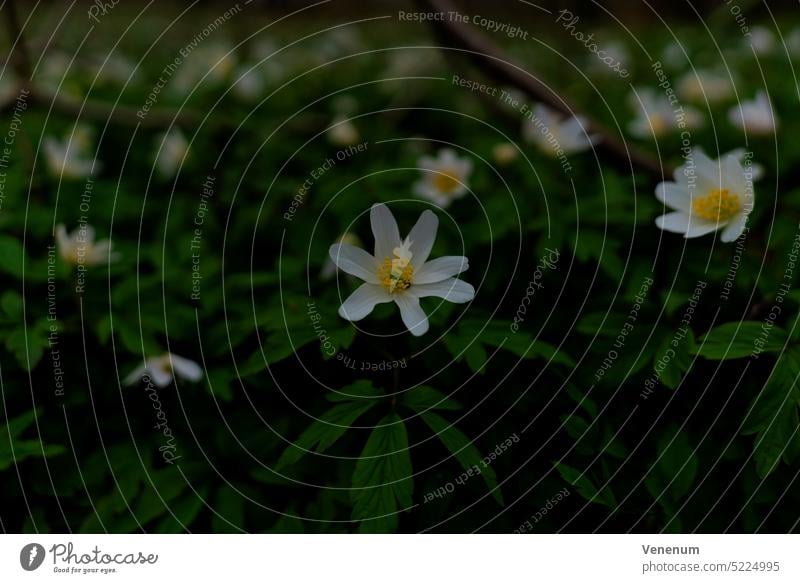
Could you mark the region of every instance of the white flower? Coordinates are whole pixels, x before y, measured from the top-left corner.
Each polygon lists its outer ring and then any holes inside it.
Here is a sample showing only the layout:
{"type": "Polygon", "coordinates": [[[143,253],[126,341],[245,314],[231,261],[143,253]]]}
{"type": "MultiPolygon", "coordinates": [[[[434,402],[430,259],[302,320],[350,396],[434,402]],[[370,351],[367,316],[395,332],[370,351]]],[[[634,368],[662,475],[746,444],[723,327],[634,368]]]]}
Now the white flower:
{"type": "Polygon", "coordinates": [[[751,177],[739,161],[740,151],[736,150],[716,160],[709,159],[699,148],[695,148],[685,164],[676,169],[673,182],[662,182],[656,188],[656,198],[675,211],[656,218],[656,225],[663,230],[684,234],[686,238],[698,237],[722,229],[720,240],[724,242],[734,242],[743,232],[749,214],[753,208],[754,194],[751,177]]]}
{"type": "Polygon", "coordinates": [[[213,43],[204,44],[192,51],[184,61],[171,82],[169,91],[174,95],[184,98],[188,93],[213,87],[228,80],[237,65],[237,57],[235,53],[227,42],[221,41],[213,43]]]}
{"type": "Polygon", "coordinates": [[[658,94],[652,89],[644,88],[630,95],[629,101],[637,116],[628,126],[629,132],[636,137],[645,138],[652,136],[658,137],[679,129],[693,129],[703,126],[703,117],[694,107],[673,105],[665,94],[658,94]]]}
{"type": "Polygon", "coordinates": [[[45,137],[43,144],[45,158],[48,168],[52,174],[66,178],[84,178],[89,176],[100,169],[102,165],[91,156],[92,130],[84,125],[76,125],[72,132],[66,135],[62,141],[50,136],[45,137]]]}
{"type": "Polygon", "coordinates": [[[68,234],[64,225],[60,223],[56,228],[56,241],[59,253],[64,261],[71,265],[93,266],[117,260],[118,255],[112,252],[112,244],[110,240],[103,240],[95,242],[95,231],[90,225],[82,223],[79,227],[70,234],[68,234]]]}
{"type": "Polygon", "coordinates": [[[343,115],[337,115],[333,120],[331,125],[327,132],[327,136],[330,142],[337,146],[347,146],[357,144],[360,138],[360,134],[355,124],[343,115]]]}
{"type": "Polygon", "coordinates": [[[197,382],[203,378],[202,368],[195,362],[189,359],[181,357],[171,353],[166,353],[158,357],[147,358],[144,363],[132,371],[124,381],[128,385],[134,384],[145,376],[149,376],[154,384],[161,388],[168,386],[173,381],[173,375],[192,382],[197,382]]]}
{"type": "Polygon", "coordinates": [[[722,73],[713,71],[701,70],[695,72],[688,72],[679,80],[677,88],[678,93],[682,98],[693,101],[707,101],[713,103],[723,101],[728,98],[733,94],[733,84],[731,79],[722,73]]]}
{"type": "Polygon", "coordinates": [[[448,148],[443,148],[438,153],[438,157],[421,156],[418,161],[418,166],[423,173],[422,179],[414,185],[414,193],[433,202],[442,208],[448,207],[453,200],[463,197],[468,189],[467,182],[472,169],[472,162],[466,158],[459,158],[453,150],[448,148]]]}
{"type": "Polygon", "coordinates": [[[749,44],[757,55],[766,55],[771,53],[776,47],[776,41],[773,32],[768,28],[764,26],[755,26],[751,29],[749,37],[745,40],[749,40],[749,44]]]}
{"type": "Polygon", "coordinates": [[[188,142],[180,129],[174,127],[167,132],[160,134],[156,140],[157,148],[155,161],[155,165],[159,175],[166,178],[174,176],[183,163],[188,151],[188,142]]]}
{"type": "Polygon", "coordinates": [[[778,119],[774,112],[769,98],[766,92],[762,90],[756,94],[754,100],[747,102],[742,102],[738,105],[732,107],[728,112],[728,116],[731,123],[746,132],[759,135],[766,135],[774,133],[777,130],[779,123],[778,119]]]}
{"type": "Polygon", "coordinates": [[[514,144],[507,142],[499,142],[492,149],[492,157],[497,164],[501,166],[507,166],[513,163],[518,157],[519,153],[518,149],[514,144]]]}
{"type": "Polygon", "coordinates": [[[463,303],[473,300],[475,293],[473,286],[454,277],[468,268],[468,258],[461,256],[447,256],[428,261],[438,226],[438,219],[434,213],[428,210],[424,211],[407,237],[401,241],[397,224],[390,210],[383,204],[376,204],[371,207],[370,217],[373,235],[375,239],[374,256],[359,248],[343,243],[332,245],[328,253],[339,269],[357,277],[365,282],[345,300],[339,310],[339,316],[351,321],[358,321],[369,315],[377,304],[395,301],[400,310],[401,318],[408,329],[414,336],[422,336],[429,328],[427,316],[420,305],[420,297],[438,297],[454,303],[463,303]]]}
{"type": "Polygon", "coordinates": [[[263,95],[265,86],[265,82],[262,67],[258,66],[244,65],[236,70],[234,83],[232,90],[236,96],[245,101],[254,101],[263,95]]]}
{"type": "Polygon", "coordinates": [[[598,136],[588,135],[586,130],[587,122],[582,116],[575,116],[565,119],[560,114],[541,104],[534,105],[532,119],[525,119],[523,122],[522,135],[528,142],[536,144],[542,152],[555,157],[561,153],[574,153],[590,149],[598,140],[598,136]]]}

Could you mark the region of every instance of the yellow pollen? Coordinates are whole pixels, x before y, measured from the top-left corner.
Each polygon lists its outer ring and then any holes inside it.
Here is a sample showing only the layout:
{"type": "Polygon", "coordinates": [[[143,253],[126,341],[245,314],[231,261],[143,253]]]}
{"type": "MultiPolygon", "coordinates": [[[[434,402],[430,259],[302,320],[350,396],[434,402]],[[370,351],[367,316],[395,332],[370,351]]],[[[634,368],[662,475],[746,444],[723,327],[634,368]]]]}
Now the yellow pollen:
{"type": "Polygon", "coordinates": [[[381,284],[391,293],[407,289],[411,284],[413,272],[413,267],[409,261],[399,258],[392,259],[386,256],[378,272],[378,278],[381,284]]]}
{"type": "Polygon", "coordinates": [[[709,221],[722,222],[728,221],[736,215],[741,209],[741,203],[739,197],[732,193],[727,189],[718,189],[712,191],[704,197],[696,198],[692,201],[692,211],[695,216],[709,221]]]}
{"type": "Polygon", "coordinates": [[[460,185],[459,173],[454,169],[449,169],[441,169],[436,172],[434,172],[432,182],[437,191],[444,194],[449,194],[456,190],[460,185]]]}

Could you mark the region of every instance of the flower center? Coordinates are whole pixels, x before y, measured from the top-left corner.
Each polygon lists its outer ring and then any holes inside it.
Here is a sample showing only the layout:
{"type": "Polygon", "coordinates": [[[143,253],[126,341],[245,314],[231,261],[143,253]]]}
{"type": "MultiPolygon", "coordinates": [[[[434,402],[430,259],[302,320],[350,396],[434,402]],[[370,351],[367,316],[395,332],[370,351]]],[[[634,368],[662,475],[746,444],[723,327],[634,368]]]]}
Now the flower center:
{"type": "Polygon", "coordinates": [[[700,218],[710,221],[721,222],[727,221],[734,217],[741,209],[741,203],[738,196],[730,193],[729,189],[718,189],[712,191],[707,195],[703,197],[697,198],[692,201],[692,208],[693,214],[700,218]]]}
{"type": "Polygon", "coordinates": [[[396,291],[401,291],[407,289],[411,284],[413,273],[413,267],[411,263],[412,254],[409,249],[412,242],[407,239],[398,247],[394,248],[393,252],[394,258],[386,257],[378,270],[378,279],[390,294],[396,291]]]}
{"type": "Polygon", "coordinates": [[[444,194],[449,194],[456,190],[460,185],[459,173],[454,169],[447,168],[436,171],[433,177],[433,185],[438,191],[444,194]]]}

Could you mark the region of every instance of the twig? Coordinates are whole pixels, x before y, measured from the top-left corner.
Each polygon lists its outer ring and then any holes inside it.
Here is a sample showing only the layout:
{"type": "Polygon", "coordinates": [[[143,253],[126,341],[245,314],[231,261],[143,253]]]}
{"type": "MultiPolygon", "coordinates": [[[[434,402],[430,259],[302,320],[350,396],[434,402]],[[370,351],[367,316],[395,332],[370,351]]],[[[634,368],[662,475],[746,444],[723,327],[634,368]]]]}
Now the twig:
{"type": "MultiPolygon", "coordinates": [[[[540,81],[540,76],[509,64],[510,58],[484,35],[455,18],[432,21],[433,25],[443,40],[467,51],[469,57],[479,69],[494,79],[512,86],[522,91],[534,99],[566,115],[580,115],[588,120],[592,132],[601,136],[601,141],[596,147],[603,149],[627,169],[637,167],[650,173],[659,179],[672,174],[672,168],[646,152],[631,146],[616,137],[611,130],[580,111],[567,100],[557,94],[546,84],[540,81]]],[[[429,10],[440,13],[459,12],[449,0],[419,0],[429,10]]]]}

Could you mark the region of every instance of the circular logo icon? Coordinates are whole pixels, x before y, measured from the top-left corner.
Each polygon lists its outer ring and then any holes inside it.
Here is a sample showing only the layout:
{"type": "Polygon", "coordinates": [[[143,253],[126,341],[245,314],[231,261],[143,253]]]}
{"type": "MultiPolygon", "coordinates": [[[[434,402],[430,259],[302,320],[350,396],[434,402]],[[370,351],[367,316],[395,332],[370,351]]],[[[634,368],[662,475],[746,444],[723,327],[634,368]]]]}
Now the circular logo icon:
{"type": "Polygon", "coordinates": [[[23,569],[27,571],[33,571],[40,567],[45,558],[45,550],[43,546],[37,543],[29,543],[23,547],[20,553],[20,563],[23,569]]]}

